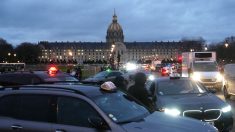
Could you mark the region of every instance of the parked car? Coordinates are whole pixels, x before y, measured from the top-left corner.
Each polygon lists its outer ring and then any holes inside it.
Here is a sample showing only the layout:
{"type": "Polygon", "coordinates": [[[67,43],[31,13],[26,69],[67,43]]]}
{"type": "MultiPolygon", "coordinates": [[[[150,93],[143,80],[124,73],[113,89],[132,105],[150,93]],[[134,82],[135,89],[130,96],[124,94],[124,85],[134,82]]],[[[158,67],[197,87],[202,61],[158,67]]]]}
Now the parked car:
{"type": "Polygon", "coordinates": [[[189,117],[203,121],[213,125],[219,129],[219,131],[228,131],[232,129],[233,123],[233,119],[232,115],[231,106],[212,93],[210,92],[217,92],[211,88],[210,91],[198,82],[194,81],[189,78],[184,78],[177,76],[173,76],[175,77],[170,76],[170,77],[159,78],[153,81],[149,81],[146,83],[146,87],[154,98],[157,112],[158,111],[178,117],[179,116],[189,117]]]}
{"type": "Polygon", "coordinates": [[[224,74],[225,82],[225,86],[223,90],[224,96],[226,99],[229,99],[231,95],[234,95],[235,93],[235,64],[228,64],[224,66],[224,74]]]}
{"type": "Polygon", "coordinates": [[[163,132],[217,132],[217,129],[207,123],[188,118],[181,117],[177,118],[172,117],[159,112],[151,113],[137,101],[129,95],[118,90],[113,87],[111,89],[108,84],[100,87],[93,86],[73,85],[39,85],[35,86],[25,86],[1,88],[0,93],[0,106],[5,106],[0,108],[0,131],[5,131],[49,132],[55,131],[58,132],[70,132],[74,131],[89,132],[95,132],[99,131],[106,132],[156,132],[154,131],[163,132]]]}

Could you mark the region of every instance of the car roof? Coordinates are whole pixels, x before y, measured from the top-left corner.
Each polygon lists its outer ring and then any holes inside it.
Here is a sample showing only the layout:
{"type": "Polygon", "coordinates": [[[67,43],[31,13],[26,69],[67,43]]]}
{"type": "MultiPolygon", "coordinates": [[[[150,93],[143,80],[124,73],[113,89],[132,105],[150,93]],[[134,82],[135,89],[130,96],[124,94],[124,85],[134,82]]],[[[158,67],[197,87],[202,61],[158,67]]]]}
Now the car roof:
{"type": "Polygon", "coordinates": [[[173,80],[192,80],[190,78],[186,77],[181,77],[177,78],[173,79],[175,78],[166,77],[162,77],[160,78],[156,78],[155,81],[156,82],[168,81],[173,80]]]}
{"type": "Polygon", "coordinates": [[[37,85],[26,85],[14,87],[6,87],[0,88],[0,89],[9,88],[15,89],[20,90],[18,89],[31,90],[39,90],[37,89],[44,90],[57,91],[59,90],[63,91],[76,93],[92,98],[99,96],[100,96],[106,93],[110,93],[111,92],[106,92],[99,89],[101,88],[97,85],[88,85],[80,84],[76,85],[60,84],[41,84],[37,85]]]}

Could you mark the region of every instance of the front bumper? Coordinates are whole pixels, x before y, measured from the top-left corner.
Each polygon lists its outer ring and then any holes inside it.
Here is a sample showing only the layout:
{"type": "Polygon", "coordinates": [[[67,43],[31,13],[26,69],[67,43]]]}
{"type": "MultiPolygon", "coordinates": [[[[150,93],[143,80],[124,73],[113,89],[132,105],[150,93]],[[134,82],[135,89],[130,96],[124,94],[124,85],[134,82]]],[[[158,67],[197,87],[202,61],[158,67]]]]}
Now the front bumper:
{"type": "Polygon", "coordinates": [[[233,121],[232,112],[227,112],[229,113],[223,113],[219,119],[215,121],[214,122],[214,126],[220,131],[228,131],[232,130],[233,126],[233,121]]]}
{"type": "Polygon", "coordinates": [[[221,89],[223,86],[223,82],[201,82],[206,88],[210,88],[221,89]]]}

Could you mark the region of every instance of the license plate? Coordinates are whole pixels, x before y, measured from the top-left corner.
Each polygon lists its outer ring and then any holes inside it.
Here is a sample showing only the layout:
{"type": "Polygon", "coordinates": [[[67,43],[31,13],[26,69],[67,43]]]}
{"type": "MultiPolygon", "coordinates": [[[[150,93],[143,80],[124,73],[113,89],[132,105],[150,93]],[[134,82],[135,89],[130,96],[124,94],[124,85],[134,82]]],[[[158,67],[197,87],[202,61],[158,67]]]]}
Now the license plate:
{"type": "Polygon", "coordinates": [[[214,126],[214,122],[206,122],[209,124],[214,126]]]}

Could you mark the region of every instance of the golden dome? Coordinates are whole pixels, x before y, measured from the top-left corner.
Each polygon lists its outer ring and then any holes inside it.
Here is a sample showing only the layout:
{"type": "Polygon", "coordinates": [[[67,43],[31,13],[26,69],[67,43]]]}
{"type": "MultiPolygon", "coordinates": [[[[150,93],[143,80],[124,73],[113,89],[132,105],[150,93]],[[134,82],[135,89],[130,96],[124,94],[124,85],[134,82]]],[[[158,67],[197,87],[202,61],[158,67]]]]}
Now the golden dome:
{"type": "Polygon", "coordinates": [[[114,13],[112,22],[109,26],[107,32],[106,41],[109,43],[118,42],[122,42],[124,41],[124,37],[122,27],[120,25],[117,21],[117,17],[115,13],[114,11],[114,13]]]}
{"type": "Polygon", "coordinates": [[[114,31],[119,32],[123,32],[122,28],[118,22],[117,21],[117,17],[115,13],[113,16],[113,19],[111,24],[110,24],[108,28],[108,32],[116,32],[114,31]]]}

